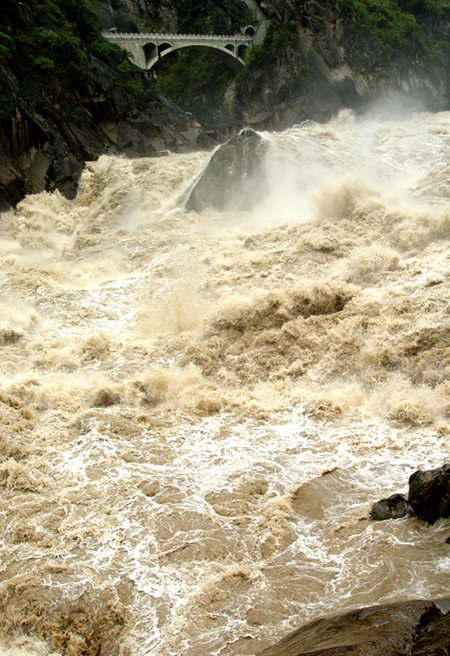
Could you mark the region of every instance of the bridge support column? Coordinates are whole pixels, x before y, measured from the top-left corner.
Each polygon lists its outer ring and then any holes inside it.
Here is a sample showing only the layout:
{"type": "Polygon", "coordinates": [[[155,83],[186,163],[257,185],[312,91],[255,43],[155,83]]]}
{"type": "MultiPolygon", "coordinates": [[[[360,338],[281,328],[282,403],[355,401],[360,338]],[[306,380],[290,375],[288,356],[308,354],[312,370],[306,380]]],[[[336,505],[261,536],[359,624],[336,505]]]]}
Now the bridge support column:
{"type": "Polygon", "coordinates": [[[132,56],[133,63],[140,68],[145,69],[147,68],[146,61],[146,56],[145,49],[143,48],[141,43],[131,40],[130,40],[120,45],[132,56]]]}

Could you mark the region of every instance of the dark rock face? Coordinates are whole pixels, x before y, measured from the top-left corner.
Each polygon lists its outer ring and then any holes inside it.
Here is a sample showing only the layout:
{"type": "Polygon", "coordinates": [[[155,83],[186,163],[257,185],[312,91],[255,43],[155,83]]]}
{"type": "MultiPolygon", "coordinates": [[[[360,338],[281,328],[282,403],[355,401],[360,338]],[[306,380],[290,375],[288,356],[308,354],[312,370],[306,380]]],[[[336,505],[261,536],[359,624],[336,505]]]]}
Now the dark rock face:
{"type": "MultiPolygon", "coordinates": [[[[231,119],[243,118],[259,129],[284,128],[307,119],[326,121],[343,108],[350,108],[361,114],[373,109],[376,115],[390,117],[394,114],[404,116],[419,110],[440,111],[448,109],[450,93],[450,67],[447,55],[440,61],[426,58],[423,53],[415,55],[411,44],[393,48],[388,55],[379,40],[355,28],[355,20],[344,9],[351,4],[332,0],[301,0],[297,3],[286,3],[281,0],[266,0],[264,10],[272,22],[271,29],[278,30],[282,26],[292,39],[283,43],[283,52],[274,52],[270,66],[263,59],[258,66],[252,66],[239,88],[235,103],[231,105],[236,114],[231,119]]],[[[428,32],[433,42],[442,37],[448,38],[449,24],[447,16],[440,15],[429,19],[428,32]]]]}
{"type": "Polygon", "coordinates": [[[408,502],[413,512],[418,518],[426,521],[432,524],[441,518],[450,518],[450,465],[446,464],[439,468],[432,470],[414,472],[409,480],[409,487],[408,502]]]}
{"type": "Polygon", "coordinates": [[[423,635],[414,645],[412,653],[415,656],[445,656],[449,653],[450,643],[450,616],[448,613],[438,618],[428,626],[426,631],[423,635]]]}
{"type": "Polygon", "coordinates": [[[121,32],[177,32],[178,27],[176,6],[169,0],[163,0],[160,2],[145,2],[145,0],[100,0],[93,7],[99,18],[99,24],[102,29],[107,29],[114,27],[121,32]]]}
{"type": "Polygon", "coordinates": [[[401,494],[395,494],[386,499],[383,499],[373,505],[370,514],[370,519],[377,521],[400,518],[406,516],[408,513],[408,504],[405,496],[401,494]]]}
{"type": "Polygon", "coordinates": [[[190,193],[186,206],[188,210],[201,211],[206,208],[214,208],[220,210],[234,209],[243,210],[250,209],[260,201],[264,191],[266,178],[264,170],[265,156],[269,145],[259,134],[252,130],[246,129],[227,143],[223,145],[215,152],[206,168],[190,193]]]}
{"type": "Polygon", "coordinates": [[[175,151],[189,150],[196,147],[185,128],[185,112],[163,98],[151,100],[144,109],[132,106],[114,87],[114,73],[100,61],[93,59],[90,67],[78,81],[79,87],[75,95],[72,88],[63,86],[45,90],[33,79],[28,86],[19,84],[13,76],[0,69],[0,96],[6,100],[0,119],[0,212],[16,205],[26,194],[57,190],[70,199],[75,196],[78,182],[86,161],[96,160],[102,153],[115,154],[122,153],[130,157],[155,156],[161,150],[170,148],[175,151]]]}
{"type": "Polygon", "coordinates": [[[77,183],[84,165],[82,154],[73,152],[68,143],[49,121],[44,118],[30,98],[24,97],[12,79],[3,74],[0,78],[0,84],[5,96],[10,98],[10,110],[0,123],[0,211],[5,210],[19,202],[26,194],[49,190],[60,189],[68,198],[73,198],[76,192],[77,183]]]}
{"type": "Polygon", "coordinates": [[[440,608],[448,609],[447,599],[434,603],[430,601],[416,601],[364,608],[335,617],[318,619],[297,630],[279,642],[260,653],[259,656],[304,656],[308,654],[316,656],[336,656],[343,654],[354,656],[426,656],[447,654],[450,646],[450,615],[444,614],[440,608]]]}

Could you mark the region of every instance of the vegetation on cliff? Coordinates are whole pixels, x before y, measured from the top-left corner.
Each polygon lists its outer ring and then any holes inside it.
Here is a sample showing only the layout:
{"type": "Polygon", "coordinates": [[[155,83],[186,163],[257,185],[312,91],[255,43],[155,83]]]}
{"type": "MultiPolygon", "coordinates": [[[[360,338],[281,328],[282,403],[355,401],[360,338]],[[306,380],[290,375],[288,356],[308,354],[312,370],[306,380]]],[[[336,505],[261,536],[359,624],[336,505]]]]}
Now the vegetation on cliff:
{"type": "Polygon", "coordinates": [[[74,92],[84,93],[83,84],[89,76],[91,54],[112,68],[115,74],[113,85],[131,103],[148,100],[151,94],[150,89],[144,86],[141,73],[135,69],[133,74],[125,52],[117,46],[106,41],[101,35],[96,16],[85,0],[30,0],[20,3],[15,0],[5,0],[2,9],[2,24],[0,34],[0,68],[13,76],[21,85],[33,79],[48,93],[54,93],[60,87],[65,95],[69,96],[74,92]]]}
{"type": "MultiPolygon", "coordinates": [[[[366,64],[371,57],[373,68],[382,64],[387,68],[392,68],[401,59],[421,58],[441,60],[450,50],[448,35],[435,28],[441,23],[450,20],[450,0],[342,0],[338,3],[322,2],[307,3],[303,0],[296,0],[289,4],[289,11],[281,14],[273,9],[270,27],[262,44],[254,47],[248,59],[246,68],[241,78],[245,79],[252,70],[269,67],[281,59],[291,65],[293,52],[301,53],[302,28],[319,40],[334,26],[341,22],[346,43],[354,56],[353,63],[366,64]]],[[[306,60],[302,71],[301,60],[295,66],[297,74],[307,72],[306,60]]]]}
{"type": "Polygon", "coordinates": [[[443,56],[449,53],[450,46],[447,34],[435,29],[439,24],[450,20],[450,0],[341,0],[338,4],[325,1],[310,4],[302,0],[296,0],[289,5],[289,12],[281,15],[273,10],[271,24],[263,44],[255,47],[248,60],[244,77],[253,69],[272,64],[278,59],[289,60],[290,50],[301,49],[302,28],[306,29],[318,39],[329,30],[330,25],[336,26],[340,21],[347,44],[353,51],[356,63],[372,57],[374,67],[382,63],[387,67],[395,66],[401,58],[421,58],[442,60],[443,56]]]}
{"type": "Polygon", "coordinates": [[[395,49],[402,49],[420,56],[431,58],[441,58],[449,49],[448,39],[441,33],[432,30],[441,21],[450,18],[450,2],[446,0],[341,0],[342,10],[342,15],[348,30],[352,30],[379,42],[382,46],[387,57],[392,56],[395,49]]]}
{"type": "Polygon", "coordinates": [[[75,196],[79,177],[86,161],[95,159],[104,152],[119,152],[132,156],[152,155],[162,148],[184,149],[193,147],[183,133],[184,112],[156,94],[152,81],[146,79],[141,71],[129,61],[124,51],[103,39],[96,17],[86,0],[3,0],[0,30],[0,210],[15,204],[28,193],[57,189],[69,197],[75,196]]]}
{"type": "Polygon", "coordinates": [[[195,115],[197,119],[203,123],[207,123],[210,119],[211,106],[219,101],[228,85],[232,82],[235,76],[234,72],[224,63],[208,54],[186,50],[181,52],[172,62],[166,56],[157,67],[158,77],[158,84],[156,89],[173,102],[181,106],[195,115]]]}
{"type": "Polygon", "coordinates": [[[178,15],[178,29],[180,33],[203,34],[232,34],[240,29],[241,26],[251,21],[250,13],[244,1],[242,0],[176,0],[174,4],[178,15]]]}
{"type": "Polygon", "coordinates": [[[262,117],[272,112],[274,107],[290,104],[289,122],[313,117],[317,120],[324,120],[343,107],[362,108],[378,98],[400,90],[410,96],[407,102],[411,107],[417,100],[418,106],[432,110],[445,109],[448,105],[450,82],[450,4],[448,0],[291,0],[274,0],[266,7],[271,23],[263,42],[252,49],[243,73],[239,76],[236,97],[246,116],[251,112],[262,117]]]}

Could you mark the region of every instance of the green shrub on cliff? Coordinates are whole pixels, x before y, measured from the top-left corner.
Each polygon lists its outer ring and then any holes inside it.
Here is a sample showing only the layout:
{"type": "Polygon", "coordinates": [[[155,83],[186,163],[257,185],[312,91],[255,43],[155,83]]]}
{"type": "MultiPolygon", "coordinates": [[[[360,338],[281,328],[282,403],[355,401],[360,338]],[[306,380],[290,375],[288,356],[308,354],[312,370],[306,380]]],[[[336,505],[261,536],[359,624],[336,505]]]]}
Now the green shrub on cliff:
{"type": "Polygon", "coordinates": [[[122,49],[103,38],[97,23],[97,18],[86,0],[33,0],[28,3],[15,0],[2,0],[2,22],[0,34],[0,67],[7,68],[20,83],[30,77],[35,78],[41,87],[51,93],[54,87],[66,87],[83,95],[92,82],[92,70],[88,65],[91,54],[115,70],[117,77],[112,76],[113,83],[121,94],[131,105],[143,103],[149,96],[149,92],[145,85],[141,83],[142,77],[139,72],[132,73],[132,67],[122,49]]]}
{"type": "Polygon", "coordinates": [[[54,61],[42,55],[40,55],[34,59],[33,63],[33,67],[43,72],[53,71],[55,67],[54,61]]]}
{"type": "Polygon", "coordinates": [[[231,34],[239,30],[242,25],[252,21],[248,8],[243,0],[175,0],[174,3],[177,11],[179,22],[179,29],[180,33],[202,34],[214,33],[219,34],[231,34]]]}
{"type": "Polygon", "coordinates": [[[32,70],[51,72],[55,74],[61,75],[67,72],[75,73],[86,63],[86,56],[80,46],[79,39],[74,35],[72,31],[65,26],[61,28],[53,29],[48,29],[41,27],[36,28],[26,33],[21,33],[16,36],[16,41],[30,56],[26,59],[32,58],[32,70]]]}
{"type": "Polygon", "coordinates": [[[308,69],[306,64],[302,59],[299,49],[299,43],[298,22],[293,17],[288,21],[284,22],[274,19],[271,22],[262,44],[254,45],[251,49],[246,61],[246,65],[243,71],[239,75],[237,79],[238,86],[242,83],[252,71],[259,69],[268,69],[272,67],[277,60],[288,61],[297,79],[300,80],[308,69]]]}
{"type": "Polygon", "coordinates": [[[227,85],[234,77],[234,73],[222,62],[213,56],[205,53],[200,53],[187,50],[181,52],[172,63],[168,58],[162,60],[156,69],[158,77],[157,90],[173,102],[192,112],[201,119],[212,102],[222,95],[227,85]]]}
{"type": "Polygon", "coordinates": [[[3,57],[7,59],[11,58],[14,48],[14,43],[11,37],[3,32],[0,31],[0,57],[4,56],[3,57]]]}
{"type": "Polygon", "coordinates": [[[124,52],[118,45],[107,40],[100,35],[95,40],[88,45],[88,52],[110,66],[118,66],[123,60],[124,56],[124,52]]]}
{"type": "Polygon", "coordinates": [[[347,29],[358,31],[373,40],[377,40],[389,55],[394,49],[419,50],[427,57],[434,58],[441,56],[448,44],[445,38],[440,39],[430,35],[429,28],[433,21],[444,13],[450,14],[450,2],[446,0],[341,0],[341,8],[347,29]]]}

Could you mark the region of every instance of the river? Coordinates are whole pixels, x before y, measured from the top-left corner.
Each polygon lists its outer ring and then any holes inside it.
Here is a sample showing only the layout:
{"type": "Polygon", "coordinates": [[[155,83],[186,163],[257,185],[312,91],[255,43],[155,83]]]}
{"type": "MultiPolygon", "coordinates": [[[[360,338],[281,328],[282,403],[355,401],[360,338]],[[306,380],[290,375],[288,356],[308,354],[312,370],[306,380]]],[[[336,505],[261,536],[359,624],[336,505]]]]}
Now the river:
{"type": "Polygon", "coordinates": [[[421,113],[389,121],[343,112],[328,124],[305,123],[281,133],[263,134],[270,143],[266,190],[250,212],[185,212],[179,200],[211,156],[204,152],[135,160],[105,156],[85,167],[77,198],[70,202],[57,193],[31,196],[1,218],[1,365],[0,510],[1,532],[0,641],[7,654],[90,656],[252,656],[312,618],[369,604],[448,595],[450,523],[446,519],[431,527],[413,519],[372,523],[367,519],[372,503],[395,492],[406,492],[410,473],[448,461],[450,441],[450,113],[421,113]]]}

